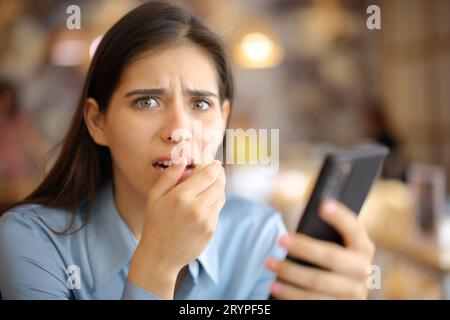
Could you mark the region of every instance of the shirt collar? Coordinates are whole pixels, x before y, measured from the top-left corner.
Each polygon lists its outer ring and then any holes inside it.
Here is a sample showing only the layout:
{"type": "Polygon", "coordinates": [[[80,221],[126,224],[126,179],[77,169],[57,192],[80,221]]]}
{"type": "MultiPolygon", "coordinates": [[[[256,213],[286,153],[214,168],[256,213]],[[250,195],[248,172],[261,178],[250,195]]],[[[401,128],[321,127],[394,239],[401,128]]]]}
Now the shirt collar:
{"type": "MultiPolygon", "coordinates": [[[[91,262],[94,284],[96,290],[102,287],[129,264],[136,248],[138,241],[120,214],[115,203],[113,182],[109,182],[100,190],[96,198],[96,202],[92,214],[91,220],[87,225],[87,246],[89,259],[91,262]]],[[[215,285],[218,283],[218,250],[214,235],[209,244],[199,257],[189,265],[189,271],[196,283],[199,275],[198,267],[194,265],[198,262],[215,285]]]]}
{"type": "Polygon", "coordinates": [[[214,284],[218,284],[218,274],[219,270],[218,256],[217,241],[215,241],[214,235],[207,247],[197,259],[206,273],[213,282],[214,284]]]}

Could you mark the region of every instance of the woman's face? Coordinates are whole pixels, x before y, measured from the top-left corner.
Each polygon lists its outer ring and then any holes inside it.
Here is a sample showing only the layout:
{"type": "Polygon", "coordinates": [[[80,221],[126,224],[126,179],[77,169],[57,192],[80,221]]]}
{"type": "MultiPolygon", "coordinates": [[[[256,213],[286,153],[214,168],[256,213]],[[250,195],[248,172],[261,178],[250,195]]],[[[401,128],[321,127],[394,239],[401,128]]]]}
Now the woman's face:
{"type": "MultiPolygon", "coordinates": [[[[108,146],[112,154],[115,183],[126,184],[141,196],[146,196],[151,187],[162,173],[165,167],[164,160],[178,160],[182,150],[192,164],[185,171],[181,180],[187,179],[192,172],[190,168],[213,161],[223,136],[230,108],[227,100],[220,104],[219,93],[218,74],[213,62],[206,52],[193,44],[183,44],[174,47],[141,55],[126,68],[117,89],[113,94],[108,110],[105,115],[93,112],[91,116],[87,113],[88,122],[94,123],[95,129],[90,131],[97,143],[108,146]]],[[[96,103],[90,98],[88,104],[96,103]]]]}

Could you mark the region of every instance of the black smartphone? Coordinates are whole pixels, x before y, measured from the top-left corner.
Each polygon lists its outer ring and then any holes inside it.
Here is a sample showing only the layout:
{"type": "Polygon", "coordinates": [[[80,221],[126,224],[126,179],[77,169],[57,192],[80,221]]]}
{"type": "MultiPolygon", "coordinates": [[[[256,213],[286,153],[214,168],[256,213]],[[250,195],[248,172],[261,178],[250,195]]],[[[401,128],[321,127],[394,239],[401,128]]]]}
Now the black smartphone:
{"type": "MultiPolygon", "coordinates": [[[[318,208],[322,201],[329,198],[335,199],[345,205],[358,215],[363,205],[373,183],[379,174],[381,170],[384,160],[389,152],[385,146],[372,145],[345,150],[334,151],[327,154],[311,195],[305,207],[303,215],[301,217],[296,231],[311,237],[322,240],[333,242],[342,245],[343,241],[340,235],[329,225],[320,218],[318,214],[318,208]]],[[[307,265],[312,265],[310,264],[288,256],[288,259],[307,265]]]]}
{"type": "MultiPolygon", "coordinates": [[[[297,232],[318,239],[332,242],[343,245],[342,237],[333,228],[320,218],[318,211],[319,206],[323,200],[331,198],[336,200],[346,205],[349,209],[358,214],[361,209],[373,183],[379,174],[384,161],[390,150],[384,146],[374,145],[355,148],[329,152],[326,156],[313,190],[306,205],[297,227],[297,232]]],[[[303,265],[310,266],[319,267],[307,262],[291,257],[288,254],[287,259],[303,265]]],[[[269,300],[275,299],[271,294],[269,300]]]]}
{"type": "MultiPolygon", "coordinates": [[[[356,148],[329,152],[326,156],[313,190],[298,224],[296,231],[314,238],[343,245],[342,237],[333,228],[320,218],[318,214],[318,208],[322,201],[329,198],[334,199],[342,203],[358,215],[361,209],[373,183],[381,171],[382,165],[389,152],[387,147],[375,145],[356,148]]],[[[288,256],[287,259],[303,265],[310,266],[319,267],[307,262],[288,256]]],[[[275,299],[271,294],[269,300],[275,299]]]]}

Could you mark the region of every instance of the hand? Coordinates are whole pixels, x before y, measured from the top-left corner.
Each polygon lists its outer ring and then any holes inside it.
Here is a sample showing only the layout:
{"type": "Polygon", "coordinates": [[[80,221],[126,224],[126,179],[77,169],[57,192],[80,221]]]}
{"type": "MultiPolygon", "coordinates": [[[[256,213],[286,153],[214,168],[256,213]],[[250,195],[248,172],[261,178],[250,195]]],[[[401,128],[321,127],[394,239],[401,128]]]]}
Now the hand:
{"type": "Polygon", "coordinates": [[[356,215],[343,205],[333,200],[328,200],[320,206],[320,217],[337,230],[344,240],[344,246],[329,242],[319,240],[300,234],[286,235],[280,238],[280,244],[288,250],[288,255],[324,268],[326,270],[300,265],[286,259],[282,261],[272,258],[267,261],[266,265],[273,272],[277,274],[277,280],[272,284],[271,293],[275,298],[282,299],[366,299],[368,294],[367,280],[368,274],[368,269],[371,264],[376,248],[369,238],[361,222],[356,215]]]}
{"type": "Polygon", "coordinates": [[[190,178],[178,184],[177,183],[185,168],[185,164],[174,164],[164,171],[149,193],[146,216],[142,236],[131,263],[128,279],[146,289],[163,297],[171,298],[178,273],[185,266],[198,257],[205,248],[212,237],[215,231],[219,213],[225,202],[225,176],[223,167],[218,160],[210,164],[196,168],[190,178]],[[148,270],[152,270],[150,275],[148,270]]]}

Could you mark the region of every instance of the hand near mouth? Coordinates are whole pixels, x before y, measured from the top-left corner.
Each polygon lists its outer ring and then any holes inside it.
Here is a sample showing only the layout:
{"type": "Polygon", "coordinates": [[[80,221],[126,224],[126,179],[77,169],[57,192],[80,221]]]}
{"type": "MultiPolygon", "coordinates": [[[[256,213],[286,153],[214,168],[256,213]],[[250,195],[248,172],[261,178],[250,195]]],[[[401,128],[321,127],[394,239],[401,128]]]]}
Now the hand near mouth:
{"type": "Polygon", "coordinates": [[[219,214],[225,202],[225,173],[220,161],[216,160],[209,164],[200,165],[192,169],[187,169],[186,162],[174,163],[162,170],[161,175],[149,193],[144,228],[139,244],[132,259],[128,276],[128,280],[149,291],[163,298],[172,298],[178,273],[186,265],[200,256],[212,237],[215,231],[219,214]],[[188,178],[183,179],[188,171],[190,172],[188,178]]]}

